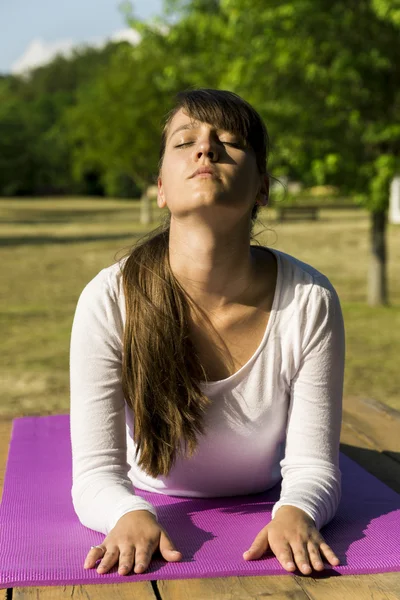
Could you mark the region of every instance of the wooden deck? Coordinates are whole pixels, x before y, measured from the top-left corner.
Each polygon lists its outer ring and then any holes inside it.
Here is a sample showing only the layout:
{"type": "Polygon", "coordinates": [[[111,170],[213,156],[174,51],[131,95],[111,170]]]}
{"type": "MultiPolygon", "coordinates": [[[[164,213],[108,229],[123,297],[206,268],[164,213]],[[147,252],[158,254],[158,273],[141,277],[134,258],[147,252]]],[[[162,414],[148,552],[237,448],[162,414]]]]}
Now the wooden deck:
{"type": "MultiPolygon", "coordinates": [[[[173,580],[115,584],[30,587],[7,589],[0,589],[0,600],[64,600],[72,598],[76,600],[159,600],[230,600],[259,599],[270,596],[277,600],[291,598],[297,600],[373,600],[400,600],[400,572],[368,575],[340,576],[312,571],[311,575],[296,575],[244,577],[235,577],[203,579],[173,580]]],[[[375,401],[350,398],[344,401],[341,437],[341,451],[400,494],[400,413],[375,401]]],[[[0,499],[2,491],[11,430],[11,421],[0,422],[0,499]]]]}

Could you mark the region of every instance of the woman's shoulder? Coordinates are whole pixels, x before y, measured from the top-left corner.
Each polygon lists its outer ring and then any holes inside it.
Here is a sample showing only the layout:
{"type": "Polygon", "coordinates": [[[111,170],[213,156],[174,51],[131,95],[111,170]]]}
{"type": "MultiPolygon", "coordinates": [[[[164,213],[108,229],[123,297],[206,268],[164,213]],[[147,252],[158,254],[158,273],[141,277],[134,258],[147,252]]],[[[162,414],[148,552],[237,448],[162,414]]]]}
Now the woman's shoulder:
{"type": "Polygon", "coordinates": [[[101,272],[103,278],[106,282],[111,293],[114,297],[116,299],[123,295],[123,268],[129,256],[126,256],[109,266],[104,268],[99,274],[99,276],[101,272]]]}
{"type": "Polygon", "coordinates": [[[123,265],[125,264],[127,257],[124,258],[98,271],[95,276],[86,283],[81,293],[81,297],[89,297],[93,300],[97,299],[101,301],[106,296],[115,301],[119,300],[123,294],[122,271],[123,265]]]}
{"type": "Polygon", "coordinates": [[[281,272],[282,279],[288,284],[293,286],[302,284],[306,286],[311,286],[315,285],[326,288],[333,289],[333,286],[329,278],[321,271],[310,264],[305,262],[294,256],[276,249],[269,248],[275,255],[278,261],[281,272]]]}
{"type": "Polygon", "coordinates": [[[318,312],[323,309],[330,309],[340,305],[340,301],[335,288],[330,280],[322,271],[292,255],[279,250],[271,249],[277,259],[279,267],[280,285],[279,303],[280,310],[284,312],[288,315],[292,315],[294,311],[318,312]]]}

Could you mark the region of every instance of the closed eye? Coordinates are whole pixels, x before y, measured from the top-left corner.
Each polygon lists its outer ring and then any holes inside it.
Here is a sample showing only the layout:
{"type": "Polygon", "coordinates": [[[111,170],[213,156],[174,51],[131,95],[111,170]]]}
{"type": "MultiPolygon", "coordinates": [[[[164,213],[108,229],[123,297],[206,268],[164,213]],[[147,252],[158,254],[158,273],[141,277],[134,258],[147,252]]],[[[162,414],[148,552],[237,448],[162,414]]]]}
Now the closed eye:
{"type": "MultiPolygon", "coordinates": [[[[237,148],[241,148],[241,145],[238,143],[224,142],[220,142],[223,144],[229,145],[237,148]]],[[[183,147],[194,143],[192,142],[188,142],[186,143],[185,143],[175,146],[175,148],[178,148],[183,147]]]]}

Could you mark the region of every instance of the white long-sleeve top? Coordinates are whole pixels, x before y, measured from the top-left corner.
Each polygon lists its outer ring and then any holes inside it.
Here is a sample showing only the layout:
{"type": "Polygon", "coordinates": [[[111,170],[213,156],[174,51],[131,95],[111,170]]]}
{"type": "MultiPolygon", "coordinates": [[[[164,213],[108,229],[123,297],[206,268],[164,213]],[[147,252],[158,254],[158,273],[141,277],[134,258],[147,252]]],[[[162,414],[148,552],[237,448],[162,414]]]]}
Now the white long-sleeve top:
{"type": "Polygon", "coordinates": [[[135,494],[135,488],[168,495],[195,497],[231,496],[264,492],[282,479],[280,500],[273,506],[272,519],[280,506],[291,505],[306,511],[319,530],[335,516],[341,496],[341,473],[339,467],[339,448],[341,424],[345,345],[344,327],[341,308],[337,293],[327,277],[311,266],[283,252],[269,248],[276,255],[278,268],[275,294],[269,320],[261,343],[249,361],[234,374],[224,380],[200,383],[201,389],[213,402],[205,417],[206,436],[200,436],[196,454],[190,458],[179,457],[169,475],[153,478],[140,469],[135,460],[135,444],[133,440],[133,412],[124,399],[121,382],[121,371],[125,306],[121,268],[126,258],[100,271],[84,288],[78,300],[73,321],[70,344],[70,427],[72,450],[73,479],[71,492],[74,509],[81,523],[88,528],[107,534],[125,513],[145,508],[158,517],[154,506],[135,494]]]}

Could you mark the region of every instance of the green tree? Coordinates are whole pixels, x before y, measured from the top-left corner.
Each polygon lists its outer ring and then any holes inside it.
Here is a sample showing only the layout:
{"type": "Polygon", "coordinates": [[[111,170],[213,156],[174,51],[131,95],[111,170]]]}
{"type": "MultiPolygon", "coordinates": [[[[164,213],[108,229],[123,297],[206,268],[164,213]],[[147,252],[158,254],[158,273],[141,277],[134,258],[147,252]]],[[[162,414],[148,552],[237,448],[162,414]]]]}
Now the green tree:
{"type": "Polygon", "coordinates": [[[182,17],[170,30],[168,37],[171,46],[180,46],[185,59],[175,63],[172,72],[194,69],[196,63],[211,65],[220,89],[231,89],[244,97],[259,110],[269,127],[273,144],[273,161],[276,168],[297,176],[307,183],[335,184],[369,210],[371,215],[371,262],[368,297],[369,304],[387,304],[386,263],[386,228],[390,181],[400,166],[400,72],[398,68],[399,29],[399,11],[390,0],[290,0],[220,0],[212,16],[199,0],[188,1],[170,0],[166,3],[172,11],[177,8],[182,17]],[[187,42],[190,37],[192,53],[187,42]]]}
{"type": "Polygon", "coordinates": [[[12,196],[29,190],[32,184],[34,168],[32,158],[29,152],[30,145],[33,140],[26,124],[26,117],[24,113],[24,108],[17,95],[13,92],[10,78],[1,78],[0,83],[0,195],[12,196]]]}
{"type": "Polygon", "coordinates": [[[120,47],[111,60],[107,70],[88,85],[79,89],[75,104],[66,113],[63,122],[70,142],[73,146],[74,175],[79,179],[87,169],[102,169],[105,183],[115,181],[116,176],[128,177],[143,191],[153,182],[157,169],[161,121],[164,114],[170,107],[172,83],[167,81],[166,86],[162,75],[165,56],[168,50],[163,37],[160,33],[157,37],[157,44],[150,36],[135,47],[120,47]]]}
{"type": "Polygon", "coordinates": [[[98,73],[105,68],[109,59],[119,44],[110,43],[101,49],[89,48],[77,48],[69,59],[59,55],[50,63],[37,68],[22,77],[13,75],[2,77],[0,83],[0,195],[58,193],[70,193],[86,191],[84,181],[73,183],[71,173],[71,150],[61,125],[62,117],[66,107],[74,104],[76,93],[81,85],[86,84],[98,73]]]}

